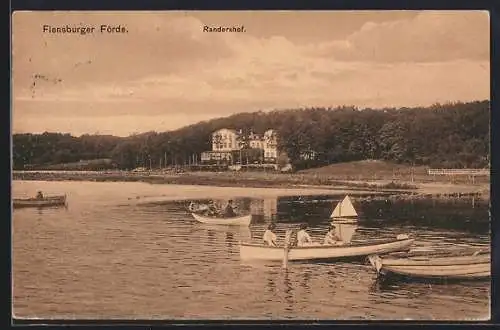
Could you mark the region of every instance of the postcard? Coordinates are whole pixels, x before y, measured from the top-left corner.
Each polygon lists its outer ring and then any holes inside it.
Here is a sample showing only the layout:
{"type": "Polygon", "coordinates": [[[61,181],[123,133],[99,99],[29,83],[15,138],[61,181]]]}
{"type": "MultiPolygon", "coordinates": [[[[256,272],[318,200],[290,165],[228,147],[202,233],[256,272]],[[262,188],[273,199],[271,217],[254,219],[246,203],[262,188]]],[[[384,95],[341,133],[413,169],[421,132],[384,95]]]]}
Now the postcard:
{"type": "Polygon", "coordinates": [[[12,311],[14,320],[250,320],[286,320],[437,321],[489,320],[491,311],[490,186],[490,46],[489,16],[487,11],[156,11],[152,12],[18,11],[12,17],[12,311]]]}

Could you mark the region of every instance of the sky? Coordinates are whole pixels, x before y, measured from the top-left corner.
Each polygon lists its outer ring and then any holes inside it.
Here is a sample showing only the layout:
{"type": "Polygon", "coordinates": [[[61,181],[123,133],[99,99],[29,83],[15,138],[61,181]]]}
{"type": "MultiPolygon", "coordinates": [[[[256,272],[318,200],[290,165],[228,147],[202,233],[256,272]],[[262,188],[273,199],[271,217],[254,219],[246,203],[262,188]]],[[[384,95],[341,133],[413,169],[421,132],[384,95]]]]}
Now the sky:
{"type": "Polygon", "coordinates": [[[359,107],[409,107],[459,101],[485,100],[490,98],[489,14],[485,11],[244,11],[205,12],[187,11],[161,12],[16,12],[12,18],[12,133],[66,132],[77,136],[83,134],[108,134],[123,136],[155,130],[161,132],[175,129],[201,121],[242,112],[317,106],[334,107],[348,104],[359,107]],[[96,27],[92,35],[43,33],[43,25],[96,27]],[[204,26],[244,26],[246,32],[202,32],[204,26]],[[99,33],[100,24],[125,26],[127,33],[99,33]]]}

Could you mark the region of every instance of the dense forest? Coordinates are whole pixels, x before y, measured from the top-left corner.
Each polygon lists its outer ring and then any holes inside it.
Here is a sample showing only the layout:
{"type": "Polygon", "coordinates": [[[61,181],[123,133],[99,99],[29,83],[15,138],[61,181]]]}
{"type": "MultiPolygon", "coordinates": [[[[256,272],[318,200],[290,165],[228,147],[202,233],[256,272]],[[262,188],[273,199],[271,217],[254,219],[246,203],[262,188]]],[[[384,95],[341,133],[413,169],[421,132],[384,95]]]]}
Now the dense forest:
{"type": "Polygon", "coordinates": [[[151,132],[125,137],[102,135],[85,135],[78,137],[60,133],[13,134],[13,169],[35,168],[55,164],[107,158],[112,159],[115,167],[129,169],[141,166],[154,167],[175,164],[186,164],[196,155],[211,149],[211,132],[221,128],[232,128],[261,133],[271,128],[279,133],[279,148],[287,154],[296,169],[314,167],[339,162],[367,159],[380,159],[403,163],[450,168],[489,167],[490,125],[490,101],[478,101],[467,103],[438,104],[424,108],[408,108],[360,109],[352,107],[291,109],[264,112],[242,113],[195,124],[173,131],[159,133],[151,132]],[[314,150],[314,159],[303,160],[301,155],[314,150]]]}

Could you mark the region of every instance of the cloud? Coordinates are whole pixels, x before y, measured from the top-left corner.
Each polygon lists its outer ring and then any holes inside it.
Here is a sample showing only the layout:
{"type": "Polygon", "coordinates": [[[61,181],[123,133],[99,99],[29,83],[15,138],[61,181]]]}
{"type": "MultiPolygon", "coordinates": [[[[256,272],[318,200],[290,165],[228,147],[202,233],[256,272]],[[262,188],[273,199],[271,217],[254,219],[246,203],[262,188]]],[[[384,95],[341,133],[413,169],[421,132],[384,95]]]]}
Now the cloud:
{"type": "Polygon", "coordinates": [[[193,120],[200,121],[211,119],[210,115],[204,114],[195,115],[183,113],[177,113],[176,115],[160,116],[145,116],[137,113],[125,115],[109,116],[99,117],[97,122],[95,118],[88,116],[57,116],[47,117],[42,121],[35,118],[26,117],[21,120],[18,118],[13,118],[13,124],[16,128],[16,133],[42,133],[45,131],[66,132],[77,136],[90,133],[107,134],[119,136],[128,136],[132,134],[141,133],[149,131],[157,131],[161,132],[174,129],[191,124],[193,120]]]}
{"type": "MultiPolygon", "coordinates": [[[[13,22],[12,48],[14,83],[20,93],[27,93],[35,74],[55,76],[63,80],[67,88],[79,88],[88,84],[119,84],[124,81],[137,79],[150,74],[182,72],[196,62],[223,59],[232,55],[231,50],[219,34],[202,34],[202,22],[178,12],[171,15],[152,13],[131,14],[95,13],[36,13],[22,12],[14,15],[13,22]],[[92,35],[48,34],[42,32],[42,26],[46,24],[56,27],[67,26],[94,26],[97,30],[103,22],[112,26],[119,25],[128,27],[128,34],[103,34],[96,32],[92,35]]],[[[43,88],[59,92],[62,88],[45,84],[43,88]]]]}
{"type": "MultiPolygon", "coordinates": [[[[284,67],[278,70],[270,71],[274,64],[265,65],[265,63],[252,68],[242,65],[244,58],[220,68],[212,67],[193,73],[181,75],[153,76],[123,85],[119,88],[97,86],[81,94],[52,95],[45,103],[54,105],[42,114],[46,115],[62,113],[61,107],[72,110],[67,112],[74,115],[99,117],[109,115],[129,114],[140,111],[142,115],[156,115],[182,111],[193,114],[211,113],[215,116],[250,110],[308,106],[333,106],[345,104],[374,107],[426,105],[438,102],[461,100],[489,99],[489,62],[457,61],[443,63],[424,63],[418,64],[400,63],[375,65],[358,62],[341,63],[325,60],[311,61],[305,60],[291,68],[284,67]]],[[[37,113],[42,103],[28,99],[14,106],[24,115],[37,113]],[[28,110],[26,103],[32,103],[28,110]]]]}
{"type": "Polygon", "coordinates": [[[130,132],[135,120],[137,131],[172,129],[201,120],[239,112],[263,109],[314,106],[335,106],[344,104],[373,107],[426,105],[438,102],[489,99],[489,57],[484,55],[489,46],[487,17],[481,12],[423,12],[403,19],[369,21],[343,38],[309,43],[299,43],[284,35],[255,36],[251,32],[251,26],[247,26],[249,33],[202,33],[204,21],[182,13],[98,15],[94,13],[77,16],[43,16],[31,21],[20,15],[14,28],[14,130],[38,129],[44,125],[55,130],[71,129],[79,132],[86,129],[103,131],[130,132]],[[26,31],[39,29],[41,22],[56,24],[84,23],[97,25],[104,22],[129,26],[128,36],[40,36],[26,31]],[[30,89],[33,78],[38,72],[51,79],[38,81],[35,89],[30,89]]]}
{"type": "Polygon", "coordinates": [[[439,62],[462,59],[485,61],[489,59],[489,22],[488,11],[447,11],[435,12],[424,11],[413,18],[387,22],[377,23],[367,22],[357,31],[344,40],[327,42],[311,47],[309,54],[320,56],[330,57],[343,61],[405,62],[439,62]]]}

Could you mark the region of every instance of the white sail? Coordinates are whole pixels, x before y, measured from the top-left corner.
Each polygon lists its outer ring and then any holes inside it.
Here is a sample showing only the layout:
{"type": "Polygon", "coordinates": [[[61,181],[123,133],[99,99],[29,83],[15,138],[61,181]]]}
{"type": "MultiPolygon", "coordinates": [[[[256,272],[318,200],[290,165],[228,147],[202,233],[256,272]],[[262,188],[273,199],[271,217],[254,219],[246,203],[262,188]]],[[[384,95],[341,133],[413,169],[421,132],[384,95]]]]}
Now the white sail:
{"type": "Polygon", "coordinates": [[[332,218],[349,217],[354,217],[358,215],[348,195],[346,195],[346,197],[340,202],[337,205],[332,213],[330,217],[332,218]]]}

